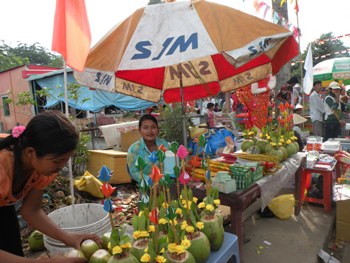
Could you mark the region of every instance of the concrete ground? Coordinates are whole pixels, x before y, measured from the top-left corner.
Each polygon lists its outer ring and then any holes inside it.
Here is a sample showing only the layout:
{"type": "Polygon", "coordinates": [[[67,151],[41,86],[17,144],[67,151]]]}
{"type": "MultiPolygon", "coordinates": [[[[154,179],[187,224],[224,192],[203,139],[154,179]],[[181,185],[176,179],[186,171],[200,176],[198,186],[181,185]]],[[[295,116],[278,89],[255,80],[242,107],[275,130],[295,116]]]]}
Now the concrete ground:
{"type": "Polygon", "coordinates": [[[322,207],[308,204],[302,206],[301,213],[298,217],[293,215],[287,220],[281,220],[277,218],[263,218],[256,214],[254,215],[244,223],[244,242],[242,260],[246,263],[272,263],[276,262],[291,263],[313,263],[318,262],[317,255],[320,250],[327,246],[332,237],[335,219],[335,212],[334,208],[330,214],[325,213],[322,207]]]}

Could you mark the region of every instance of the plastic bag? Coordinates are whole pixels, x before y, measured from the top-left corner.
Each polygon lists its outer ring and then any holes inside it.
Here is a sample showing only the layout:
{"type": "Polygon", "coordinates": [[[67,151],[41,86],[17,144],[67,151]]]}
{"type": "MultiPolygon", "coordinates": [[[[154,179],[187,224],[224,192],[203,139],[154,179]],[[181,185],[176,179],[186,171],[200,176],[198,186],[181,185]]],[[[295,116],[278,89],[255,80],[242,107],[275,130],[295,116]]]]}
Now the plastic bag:
{"type": "Polygon", "coordinates": [[[76,180],[74,180],[74,185],[78,190],[87,192],[94,196],[94,197],[103,198],[104,198],[104,196],[101,189],[102,185],[103,185],[97,178],[87,171],[85,171],[84,175],[78,179],[76,180]]]}
{"type": "Polygon", "coordinates": [[[281,195],[274,198],[268,206],[269,208],[277,218],[284,220],[289,219],[292,214],[294,210],[295,200],[293,194],[284,194],[286,195],[281,195]]]}

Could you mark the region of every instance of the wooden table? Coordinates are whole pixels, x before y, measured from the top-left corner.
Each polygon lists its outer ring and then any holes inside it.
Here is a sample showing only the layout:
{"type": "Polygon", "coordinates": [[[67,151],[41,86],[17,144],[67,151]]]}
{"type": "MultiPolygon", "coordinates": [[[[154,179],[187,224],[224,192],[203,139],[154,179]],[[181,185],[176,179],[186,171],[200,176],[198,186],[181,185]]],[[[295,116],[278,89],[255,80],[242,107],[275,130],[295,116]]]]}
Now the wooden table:
{"type": "MultiPolygon", "coordinates": [[[[253,184],[245,190],[237,191],[227,194],[219,193],[219,197],[221,204],[230,207],[230,214],[231,232],[238,236],[240,254],[242,258],[243,238],[243,222],[252,214],[257,211],[260,207],[263,208],[262,203],[263,201],[261,187],[258,182],[253,184]]],[[[301,169],[304,165],[305,161],[305,157],[300,159],[301,161],[299,166],[295,168],[296,170],[294,178],[295,182],[295,187],[294,196],[296,201],[295,210],[295,215],[299,215],[301,206],[300,197],[301,169]]],[[[202,199],[206,196],[205,189],[192,188],[193,195],[200,199],[202,199]]],[[[276,180],[276,174],[272,174],[264,177],[259,181],[264,180],[268,185],[269,181],[276,180]]],[[[281,177],[285,176],[285,173],[281,173],[281,177]]],[[[265,202],[269,200],[265,200],[265,202]]]]}

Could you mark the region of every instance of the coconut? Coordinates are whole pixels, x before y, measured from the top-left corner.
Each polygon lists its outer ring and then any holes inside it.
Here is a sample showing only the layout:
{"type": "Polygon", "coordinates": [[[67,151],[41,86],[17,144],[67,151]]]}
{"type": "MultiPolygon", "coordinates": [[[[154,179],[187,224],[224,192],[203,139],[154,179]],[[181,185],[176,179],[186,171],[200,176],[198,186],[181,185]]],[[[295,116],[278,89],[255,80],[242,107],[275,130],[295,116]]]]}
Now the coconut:
{"type": "Polygon", "coordinates": [[[141,258],[145,252],[144,251],[148,246],[149,240],[147,239],[140,239],[133,242],[132,247],[130,251],[131,254],[133,255],[140,261],[141,258]]]}
{"type": "Polygon", "coordinates": [[[283,156],[282,160],[286,160],[288,157],[288,152],[286,148],[282,146],[278,148],[280,149],[278,150],[281,150],[283,154],[283,156]]]}
{"type": "Polygon", "coordinates": [[[116,255],[113,256],[109,258],[108,262],[106,263],[139,263],[138,259],[134,256],[131,254],[128,255],[124,257],[120,258],[116,255]]]}
{"type": "Polygon", "coordinates": [[[251,140],[244,140],[241,145],[241,150],[244,152],[246,152],[250,147],[254,145],[254,142],[251,140]]]}
{"type": "Polygon", "coordinates": [[[108,245],[110,241],[111,232],[106,232],[108,233],[104,233],[101,237],[102,243],[102,248],[108,250],[108,245]]]}
{"type": "Polygon", "coordinates": [[[193,256],[196,260],[196,263],[205,263],[210,255],[210,243],[206,235],[198,230],[196,237],[192,238],[187,238],[191,241],[191,245],[188,249],[188,250],[193,256]]]}
{"type": "Polygon", "coordinates": [[[89,263],[107,263],[111,255],[107,250],[103,249],[98,249],[100,250],[95,251],[91,256],[89,260],[89,263]]]}
{"type": "Polygon", "coordinates": [[[263,154],[265,153],[265,149],[268,144],[269,144],[268,141],[264,140],[258,140],[256,143],[257,148],[258,148],[260,153],[263,154]]]}
{"type": "Polygon", "coordinates": [[[32,251],[38,251],[44,249],[44,242],[43,235],[40,231],[36,230],[34,231],[33,231],[29,237],[28,241],[29,247],[32,251]]]}
{"type": "Polygon", "coordinates": [[[295,147],[295,149],[294,153],[296,153],[300,151],[298,142],[294,142],[292,143],[295,147]]]}
{"type": "Polygon", "coordinates": [[[266,154],[270,154],[268,153],[273,149],[272,145],[268,143],[265,147],[264,151],[266,154]]]}
{"type": "Polygon", "coordinates": [[[208,218],[207,216],[203,216],[200,220],[204,223],[204,227],[202,231],[207,237],[209,239],[210,243],[211,250],[215,251],[219,250],[223,243],[224,239],[224,230],[223,225],[220,220],[216,215],[212,218],[208,218]]]}
{"type": "Polygon", "coordinates": [[[93,240],[89,239],[83,241],[80,248],[83,253],[88,260],[92,255],[95,252],[100,249],[99,245],[93,240]]]}
{"type": "Polygon", "coordinates": [[[81,258],[85,259],[86,261],[86,258],[81,250],[77,249],[72,249],[70,250],[63,255],[66,257],[81,258]]]}
{"type": "Polygon", "coordinates": [[[196,261],[192,254],[188,251],[186,251],[182,254],[181,255],[181,259],[177,259],[173,257],[171,253],[169,251],[165,251],[167,252],[163,254],[163,255],[166,260],[167,263],[196,263],[196,261]]]}
{"type": "Polygon", "coordinates": [[[283,150],[279,149],[277,149],[276,152],[276,156],[278,157],[278,161],[281,162],[285,159],[282,158],[284,158],[284,154],[283,150]]]}
{"type": "Polygon", "coordinates": [[[293,155],[295,150],[295,146],[292,144],[290,144],[285,147],[288,153],[288,155],[289,157],[293,155]]]}

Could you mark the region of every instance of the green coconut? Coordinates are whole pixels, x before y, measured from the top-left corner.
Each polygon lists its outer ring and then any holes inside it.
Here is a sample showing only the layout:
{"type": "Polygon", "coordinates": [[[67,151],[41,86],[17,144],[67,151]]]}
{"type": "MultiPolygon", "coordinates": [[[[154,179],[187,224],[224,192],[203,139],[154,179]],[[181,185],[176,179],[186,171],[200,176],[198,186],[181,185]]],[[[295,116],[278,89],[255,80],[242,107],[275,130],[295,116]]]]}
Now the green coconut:
{"type": "Polygon", "coordinates": [[[91,263],[107,263],[111,255],[107,250],[103,249],[98,249],[100,250],[95,251],[91,256],[88,262],[91,263]]]}
{"type": "Polygon", "coordinates": [[[44,248],[44,240],[43,235],[40,231],[36,230],[32,232],[28,239],[28,243],[30,250],[35,251],[43,250],[44,248]]]}
{"type": "Polygon", "coordinates": [[[250,147],[254,145],[254,142],[251,140],[244,140],[241,145],[241,150],[244,152],[246,152],[250,147]]]}
{"type": "Polygon", "coordinates": [[[196,261],[193,255],[188,251],[186,251],[182,254],[181,255],[181,259],[177,259],[173,257],[171,253],[168,251],[166,251],[163,255],[166,260],[166,263],[196,263],[196,261]]]}
{"type": "Polygon", "coordinates": [[[110,257],[107,263],[139,263],[139,261],[136,257],[131,254],[128,254],[128,255],[121,258],[120,258],[116,255],[110,257]]]}
{"type": "Polygon", "coordinates": [[[264,151],[266,154],[270,154],[269,153],[273,148],[271,144],[269,143],[267,144],[266,145],[264,151]]]}
{"type": "Polygon", "coordinates": [[[135,241],[134,241],[132,245],[132,248],[130,249],[130,253],[133,255],[140,261],[141,257],[143,256],[145,252],[144,251],[148,246],[149,240],[147,239],[140,239],[135,241]]]}
{"type": "Polygon", "coordinates": [[[193,256],[196,260],[196,263],[205,263],[210,255],[210,243],[206,235],[203,233],[199,231],[197,236],[192,239],[188,239],[191,241],[191,245],[188,249],[188,250],[193,256]]]}
{"type": "Polygon", "coordinates": [[[218,209],[216,209],[215,212],[215,214],[219,220],[222,225],[224,223],[224,219],[222,214],[220,210],[218,209]]]}
{"type": "Polygon", "coordinates": [[[102,243],[102,248],[106,250],[108,250],[108,245],[110,241],[111,232],[106,232],[108,233],[104,233],[101,237],[102,243]]]}
{"type": "Polygon", "coordinates": [[[278,150],[282,151],[283,155],[283,156],[282,160],[286,160],[288,157],[288,152],[286,148],[282,146],[278,148],[280,149],[278,150]]]}
{"type": "Polygon", "coordinates": [[[284,153],[281,149],[277,149],[276,152],[276,156],[278,157],[278,161],[281,162],[285,159],[283,159],[284,157],[284,153]]]}
{"type": "Polygon", "coordinates": [[[300,151],[302,149],[299,149],[299,145],[298,142],[294,142],[292,143],[295,147],[295,149],[294,153],[296,153],[300,151]]]}
{"type": "Polygon", "coordinates": [[[91,259],[90,258],[96,251],[100,249],[99,245],[93,240],[89,239],[87,239],[82,242],[80,249],[83,253],[87,259],[91,259]]]}
{"type": "Polygon", "coordinates": [[[263,154],[265,153],[266,146],[269,144],[268,141],[264,140],[257,140],[256,145],[259,150],[260,153],[263,154]]]}
{"type": "Polygon", "coordinates": [[[293,155],[295,151],[295,147],[292,143],[290,144],[285,147],[288,153],[288,155],[289,157],[293,155]]]}
{"type": "Polygon", "coordinates": [[[223,225],[220,220],[216,215],[212,218],[208,218],[207,216],[203,216],[200,220],[204,223],[204,227],[202,231],[207,237],[209,239],[210,243],[211,250],[215,251],[219,250],[223,243],[224,239],[224,230],[223,225]]]}
{"type": "Polygon", "coordinates": [[[81,258],[86,260],[86,258],[81,250],[73,248],[73,249],[70,250],[63,255],[66,257],[72,258],[70,257],[77,258],[81,258]]]}

